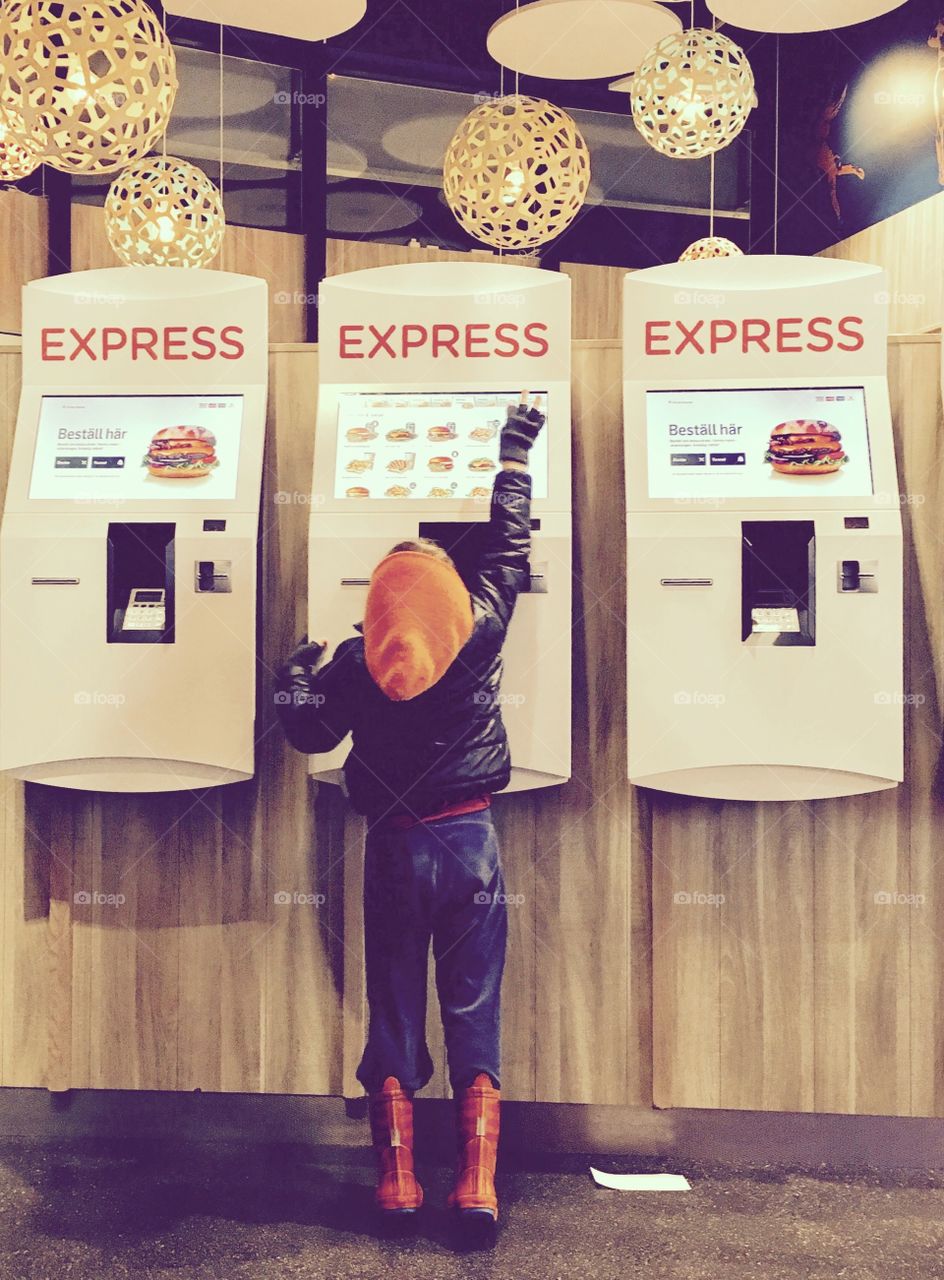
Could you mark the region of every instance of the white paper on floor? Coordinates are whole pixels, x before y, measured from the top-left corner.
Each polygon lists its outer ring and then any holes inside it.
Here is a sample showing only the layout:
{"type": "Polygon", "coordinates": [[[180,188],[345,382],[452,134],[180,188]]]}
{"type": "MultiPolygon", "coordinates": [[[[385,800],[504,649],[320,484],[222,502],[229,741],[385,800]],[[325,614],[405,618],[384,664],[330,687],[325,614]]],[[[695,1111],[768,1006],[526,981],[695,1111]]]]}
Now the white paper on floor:
{"type": "Polygon", "coordinates": [[[596,1184],[609,1189],[631,1191],[687,1191],[691,1189],[690,1184],[684,1176],[675,1174],[620,1174],[604,1172],[591,1167],[590,1172],[596,1184]]]}

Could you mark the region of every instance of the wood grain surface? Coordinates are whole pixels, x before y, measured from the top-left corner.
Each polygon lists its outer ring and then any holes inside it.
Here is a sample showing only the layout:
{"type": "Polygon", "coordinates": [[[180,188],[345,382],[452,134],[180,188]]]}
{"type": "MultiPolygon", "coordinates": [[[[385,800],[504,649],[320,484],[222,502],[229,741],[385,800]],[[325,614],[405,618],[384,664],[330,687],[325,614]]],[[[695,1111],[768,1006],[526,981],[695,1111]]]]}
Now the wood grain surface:
{"type": "MultiPolygon", "coordinates": [[[[625,581],[618,342],[597,337],[574,343],[574,777],[564,788],[496,802],[512,910],[503,1046],[506,1097],[544,1101],[944,1115],[944,871],[940,757],[944,653],[940,345],[937,336],[891,340],[890,375],[905,507],[907,565],[907,784],[895,792],[805,805],[752,805],[661,797],[632,790],[625,779],[625,581]],[[722,905],[699,908],[684,898],[719,894],[722,905]]],[[[1,780],[3,862],[0,919],[0,1083],[6,1085],[300,1093],[353,1093],[365,1026],[361,944],[362,828],[332,788],[311,783],[303,759],[286,747],[276,726],[268,675],[305,627],[308,502],[317,388],[316,349],[275,344],[273,349],[262,519],[258,772],[250,784],[175,797],[86,795],[1,780]]],[[[0,483],[5,479],[19,386],[19,354],[12,344],[0,349],[0,483]]],[[[448,1092],[433,1003],[429,1028],[437,1068],[429,1093],[448,1092]]]]}

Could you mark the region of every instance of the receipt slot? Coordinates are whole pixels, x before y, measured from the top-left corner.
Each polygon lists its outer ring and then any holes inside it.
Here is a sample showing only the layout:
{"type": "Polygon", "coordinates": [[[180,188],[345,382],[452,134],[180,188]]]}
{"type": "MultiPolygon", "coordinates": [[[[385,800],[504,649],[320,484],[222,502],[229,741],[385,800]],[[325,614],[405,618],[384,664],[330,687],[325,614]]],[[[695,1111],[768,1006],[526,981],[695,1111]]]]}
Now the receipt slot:
{"type": "Polygon", "coordinates": [[[624,396],[627,499],[628,771],[632,782],[666,792],[745,800],[792,800],[865,793],[895,786],[903,777],[903,578],[901,518],[886,374],[886,311],[883,273],[873,266],[817,259],[752,257],[658,267],[629,275],[624,284],[624,396]]]}
{"type": "MultiPolygon", "coordinates": [[[[470,573],[489,516],[492,484],[498,465],[499,437],[508,406],[526,389],[543,398],[548,420],[532,451],[532,549],[529,579],[518,600],[503,652],[502,711],[511,746],[513,791],[558,784],[570,776],[571,560],[570,281],[560,273],[489,263],[428,263],[371,269],[325,279],[319,294],[319,393],[309,545],[309,635],[327,638],[332,650],[362,618],[371,570],[395,543],[420,536],[432,538],[450,552],[461,575],[470,573]]],[[[336,783],[349,743],[311,760],[315,777],[336,783]]]]}
{"type": "Polygon", "coordinates": [[[24,288],[23,382],[0,536],[0,768],[23,780],[88,790],[160,792],[235,782],[253,776],[254,757],[257,540],[267,383],[267,287],[262,280],[225,273],[162,268],[116,268],[43,279],[24,288]]]}
{"type": "Polygon", "coordinates": [[[742,639],[747,643],[763,643],[785,645],[811,645],[815,643],[815,534],[813,521],[755,521],[742,521],[742,639]]]}

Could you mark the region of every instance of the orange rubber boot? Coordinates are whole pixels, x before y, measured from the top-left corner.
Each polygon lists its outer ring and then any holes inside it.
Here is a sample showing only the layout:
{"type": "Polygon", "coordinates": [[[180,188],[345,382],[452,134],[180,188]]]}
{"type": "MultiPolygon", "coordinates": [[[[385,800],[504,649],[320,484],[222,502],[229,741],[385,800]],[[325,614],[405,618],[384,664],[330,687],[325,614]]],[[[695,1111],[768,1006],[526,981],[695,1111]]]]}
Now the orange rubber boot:
{"type": "Polygon", "coordinates": [[[494,1181],[499,1134],[500,1094],[487,1074],[479,1073],[470,1086],[460,1091],[456,1098],[457,1116],[458,1161],[455,1185],[447,1200],[448,1207],[457,1209],[463,1217],[489,1217],[494,1224],[498,1217],[498,1204],[494,1181]]]}
{"type": "Polygon", "coordinates": [[[395,1077],[388,1075],[380,1091],[369,1095],[369,1113],[372,1140],[378,1161],[378,1182],[375,1194],[376,1203],[385,1214],[404,1215],[415,1213],[423,1202],[423,1192],[414,1175],[413,1164],[413,1108],[411,1096],[404,1091],[395,1077]]]}

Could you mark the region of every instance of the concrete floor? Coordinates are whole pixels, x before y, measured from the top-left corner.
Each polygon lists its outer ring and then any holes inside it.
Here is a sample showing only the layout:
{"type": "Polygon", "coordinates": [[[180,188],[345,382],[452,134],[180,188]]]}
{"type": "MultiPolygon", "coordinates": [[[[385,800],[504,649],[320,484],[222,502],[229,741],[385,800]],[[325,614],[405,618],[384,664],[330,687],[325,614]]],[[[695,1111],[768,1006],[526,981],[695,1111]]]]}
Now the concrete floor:
{"type": "MultiPolygon", "coordinates": [[[[501,1170],[502,1222],[493,1253],[457,1253],[443,1206],[450,1172],[442,1163],[420,1169],[428,1199],[416,1236],[401,1240],[384,1239],[371,1223],[372,1170],[361,1151],[293,1145],[246,1148],[82,1140],[57,1145],[0,1142],[0,1279],[7,1280],[117,1279],[232,1280],[304,1277],[308,1280],[422,1280],[487,1277],[491,1280],[664,1280],[933,1280],[944,1275],[944,1174],[839,1174],[827,1170],[686,1168],[695,1189],[683,1194],[628,1194],[597,1189],[587,1175],[587,1158],[567,1156],[501,1170]]],[[[665,1168],[659,1161],[600,1159],[597,1167],[620,1170],[665,1168]]]]}

